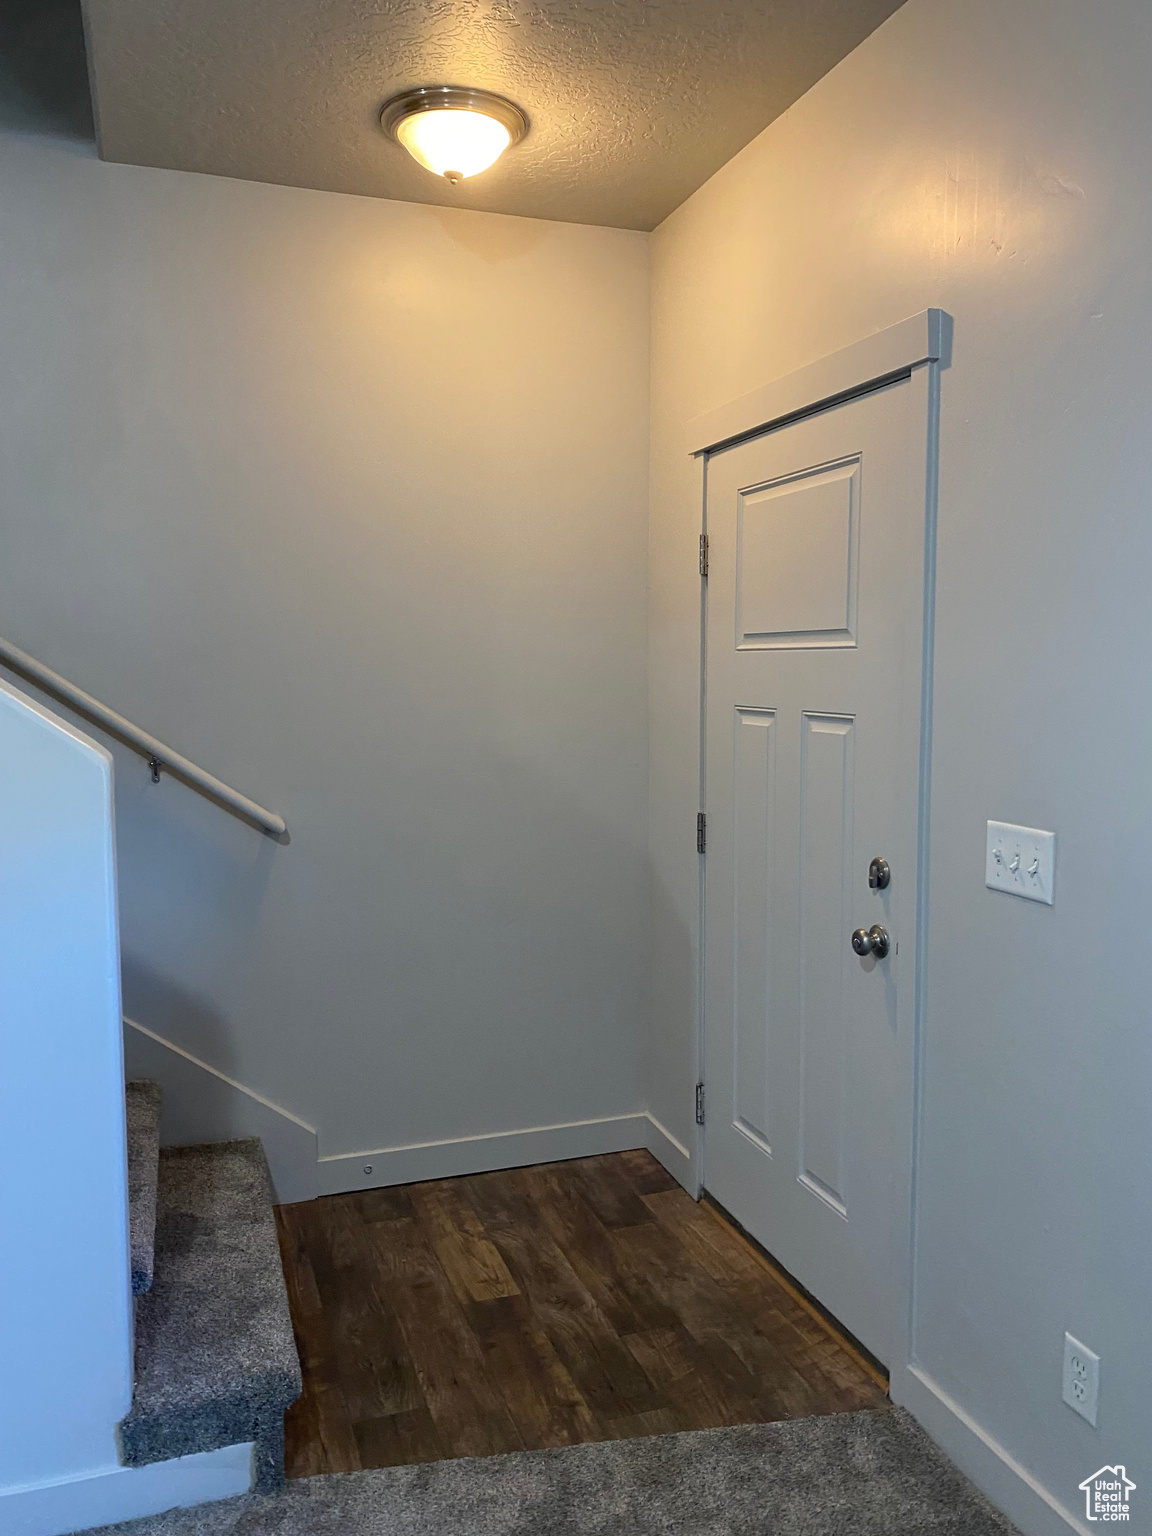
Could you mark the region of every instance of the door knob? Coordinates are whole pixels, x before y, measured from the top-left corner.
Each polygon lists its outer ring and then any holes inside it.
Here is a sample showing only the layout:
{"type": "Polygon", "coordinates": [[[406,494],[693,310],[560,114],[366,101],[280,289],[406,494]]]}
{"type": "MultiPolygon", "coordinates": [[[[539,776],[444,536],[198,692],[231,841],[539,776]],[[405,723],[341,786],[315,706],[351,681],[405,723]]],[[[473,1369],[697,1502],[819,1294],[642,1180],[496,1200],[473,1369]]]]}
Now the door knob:
{"type": "Polygon", "coordinates": [[[878,959],[882,959],[888,955],[890,947],[889,934],[883,926],[878,924],[869,929],[860,928],[854,931],[851,937],[852,947],[857,955],[862,957],[873,955],[878,959]]]}

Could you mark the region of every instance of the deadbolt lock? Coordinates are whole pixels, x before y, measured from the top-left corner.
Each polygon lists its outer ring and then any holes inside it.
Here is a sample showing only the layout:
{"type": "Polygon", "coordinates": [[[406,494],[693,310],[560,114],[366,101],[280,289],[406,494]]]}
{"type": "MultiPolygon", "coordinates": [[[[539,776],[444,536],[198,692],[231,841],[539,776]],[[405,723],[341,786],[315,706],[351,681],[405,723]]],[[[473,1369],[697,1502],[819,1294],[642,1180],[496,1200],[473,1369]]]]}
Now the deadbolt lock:
{"type": "Polygon", "coordinates": [[[889,864],[883,857],[877,856],[872,859],[869,866],[868,877],[869,887],[874,890],[882,890],[887,888],[891,879],[891,872],[889,864]]]}
{"type": "Polygon", "coordinates": [[[890,940],[887,930],[878,924],[868,929],[861,928],[854,931],[851,937],[852,946],[856,954],[861,957],[872,955],[879,959],[883,959],[889,954],[890,940]]]}

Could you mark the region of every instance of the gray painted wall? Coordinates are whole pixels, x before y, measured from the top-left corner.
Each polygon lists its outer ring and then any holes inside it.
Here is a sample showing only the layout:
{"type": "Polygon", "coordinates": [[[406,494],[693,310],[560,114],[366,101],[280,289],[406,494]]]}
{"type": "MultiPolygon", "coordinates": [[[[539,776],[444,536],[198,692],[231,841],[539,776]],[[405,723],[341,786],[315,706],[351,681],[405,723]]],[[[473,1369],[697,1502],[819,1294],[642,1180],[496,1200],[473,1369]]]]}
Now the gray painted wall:
{"type": "MultiPolygon", "coordinates": [[[[650,1107],[679,1137],[691,1136],[697,862],[688,837],[698,787],[698,480],[684,455],[684,426],[693,416],[930,305],[955,315],[954,364],[943,377],[930,921],[914,1349],[925,1374],[946,1397],[933,1428],[977,1466],[980,1440],[963,1429],[964,1415],[1068,1511],[1084,1511],[1077,1485],[1103,1462],[1125,1462],[1137,1486],[1133,1529],[1152,1529],[1152,1257],[1143,1213],[1152,1170],[1152,1069],[1145,872],[1152,863],[1150,663],[1146,621],[1152,554],[1150,330],[1152,326],[1151,10],[1143,0],[912,0],[655,232],[651,566],[651,814],[655,901],[650,1107]],[[1049,910],[983,888],[986,818],[1056,829],[1056,904],[1049,910]],[[1067,1328],[1103,1355],[1098,1431],[1060,1403],[1063,1331],[1067,1328]]],[[[1065,1527],[1043,1499],[1022,1497],[1016,1512],[1030,1529],[1065,1527]]]]}
{"type": "Polygon", "coordinates": [[[645,236],[101,164],[84,145],[9,131],[0,136],[0,633],[226,780],[286,816],[293,842],[280,848],[170,779],[153,788],[141,759],[116,751],[125,1010],[130,1017],[316,1127],[323,1156],[629,1114],[640,1106],[636,1042],[646,994],[646,611],[648,271],[645,236]]]}

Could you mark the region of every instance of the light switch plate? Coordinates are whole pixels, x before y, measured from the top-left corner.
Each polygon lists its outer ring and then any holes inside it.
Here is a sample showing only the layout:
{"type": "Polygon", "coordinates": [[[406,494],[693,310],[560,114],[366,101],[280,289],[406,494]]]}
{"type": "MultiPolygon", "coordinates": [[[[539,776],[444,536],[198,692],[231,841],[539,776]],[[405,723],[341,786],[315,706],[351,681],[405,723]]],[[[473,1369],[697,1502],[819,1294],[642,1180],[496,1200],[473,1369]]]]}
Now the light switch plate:
{"type": "Polygon", "coordinates": [[[1055,833],[1048,831],[989,820],[987,824],[986,886],[1052,906],[1054,885],[1055,833]]]}

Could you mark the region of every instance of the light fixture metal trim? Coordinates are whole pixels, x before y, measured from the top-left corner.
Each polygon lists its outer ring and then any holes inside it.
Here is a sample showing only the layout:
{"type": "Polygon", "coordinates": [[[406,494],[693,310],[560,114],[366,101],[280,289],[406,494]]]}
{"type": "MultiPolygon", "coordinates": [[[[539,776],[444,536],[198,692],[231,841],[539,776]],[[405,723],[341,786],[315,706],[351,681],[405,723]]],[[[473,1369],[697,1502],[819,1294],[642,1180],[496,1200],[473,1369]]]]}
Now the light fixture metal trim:
{"type": "Polygon", "coordinates": [[[404,91],[389,99],[380,112],[381,128],[399,144],[397,130],[401,122],[419,113],[438,110],[473,111],[494,119],[509,132],[509,148],[524,137],[530,124],[526,115],[513,101],[485,90],[447,86],[425,86],[404,91]]]}

